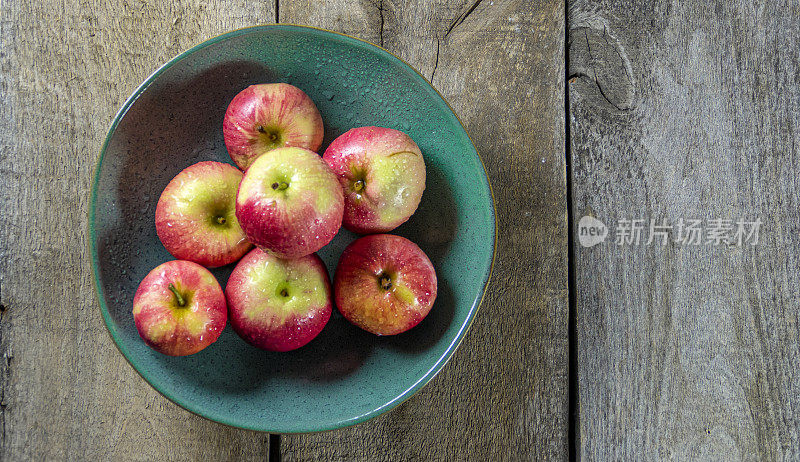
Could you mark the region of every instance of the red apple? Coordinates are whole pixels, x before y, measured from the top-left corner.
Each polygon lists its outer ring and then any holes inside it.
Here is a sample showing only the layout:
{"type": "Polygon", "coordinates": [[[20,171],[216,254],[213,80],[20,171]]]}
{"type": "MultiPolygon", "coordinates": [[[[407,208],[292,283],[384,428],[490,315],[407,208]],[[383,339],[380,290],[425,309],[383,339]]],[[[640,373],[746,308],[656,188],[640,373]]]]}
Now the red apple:
{"type": "Polygon", "coordinates": [[[334,277],[335,302],[342,315],[352,323],[376,335],[392,335],[404,332],[417,325],[429,313],[437,294],[437,279],[434,267],[424,252],[414,243],[403,237],[386,234],[377,234],[360,238],[350,244],[341,255],[334,277]]]}
{"type": "Polygon", "coordinates": [[[315,253],[298,259],[288,260],[279,259],[255,248],[237,264],[228,281],[226,291],[232,328],[246,341],[259,348],[274,351],[289,351],[304,346],[320,333],[330,318],[332,308],[329,277],[323,262],[315,253]]]}
{"type": "Polygon", "coordinates": [[[299,88],[285,83],[251,85],[235,97],[228,106],[223,123],[223,133],[225,144],[232,159],[242,170],[246,170],[258,156],[270,150],[280,147],[297,146],[315,151],[319,149],[323,139],[323,124],[321,116],[313,101],[299,88]]]}
{"type": "Polygon", "coordinates": [[[177,259],[192,261],[208,267],[219,267],[234,262],[243,256],[252,246],[246,239],[235,215],[235,204],[237,191],[243,175],[240,171],[231,165],[218,162],[204,161],[186,168],[173,178],[162,193],[157,205],[155,222],[158,236],[165,248],[177,259]]]}
{"type": "Polygon", "coordinates": [[[139,285],[134,297],[133,314],[136,327],[141,337],[150,347],[164,354],[175,356],[189,355],[200,351],[216,341],[225,327],[227,316],[225,296],[218,282],[208,270],[194,262],[179,260],[173,260],[160,265],[151,271],[139,285]]]}
{"type": "Polygon", "coordinates": [[[362,127],[352,129],[335,139],[324,153],[324,159],[338,177],[345,194],[345,211],[342,224],[349,230],[362,234],[388,232],[408,220],[418,207],[425,187],[426,171],[421,150],[409,136],[397,130],[379,127],[362,127]]]}
{"type": "Polygon", "coordinates": [[[248,239],[262,249],[280,258],[298,258],[315,252],[332,240],[341,226],[344,204],[342,190],[335,176],[325,162],[314,152],[302,148],[291,147],[274,149],[269,155],[259,157],[246,172],[239,188],[236,203],[236,215],[248,239]]]}

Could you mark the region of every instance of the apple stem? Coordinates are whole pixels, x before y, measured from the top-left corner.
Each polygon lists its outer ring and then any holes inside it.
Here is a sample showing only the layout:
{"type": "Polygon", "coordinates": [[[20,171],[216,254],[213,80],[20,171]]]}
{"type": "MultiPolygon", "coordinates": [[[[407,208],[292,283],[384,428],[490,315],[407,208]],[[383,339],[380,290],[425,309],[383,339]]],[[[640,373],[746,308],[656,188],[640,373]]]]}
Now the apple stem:
{"type": "MultiPolygon", "coordinates": [[[[270,132],[269,134],[268,132],[268,137],[271,142],[273,142],[277,141],[278,137],[278,135],[274,132],[270,132]]],[[[258,132],[262,133],[263,134],[267,134],[267,130],[261,125],[258,125],[256,128],[258,132]]]]}
{"type": "Polygon", "coordinates": [[[364,182],[363,180],[359,180],[354,183],[353,188],[355,191],[356,192],[360,192],[364,187],[364,182]]]}
{"type": "Polygon", "coordinates": [[[179,306],[183,307],[186,303],[184,298],[183,297],[172,283],[170,283],[168,287],[170,291],[172,291],[175,296],[179,306]]]}
{"type": "Polygon", "coordinates": [[[215,220],[220,224],[225,224],[226,222],[226,221],[225,217],[220,216],[215,220]]]}
{"type": "Polygon", "coordinates": [[[276,182],[271,185],[271,186],[273,190],[282,190],[280,191],[287,189],[289,185],[285,182],[279,182],[281,183],[276,182]]]}
{"type": "Polygon", "coordinates": [[[387,290],[391,289],[392,286],[391,279],[388,275],[382,275],[379,280],[380,286],[382,289],[387,290]]]}

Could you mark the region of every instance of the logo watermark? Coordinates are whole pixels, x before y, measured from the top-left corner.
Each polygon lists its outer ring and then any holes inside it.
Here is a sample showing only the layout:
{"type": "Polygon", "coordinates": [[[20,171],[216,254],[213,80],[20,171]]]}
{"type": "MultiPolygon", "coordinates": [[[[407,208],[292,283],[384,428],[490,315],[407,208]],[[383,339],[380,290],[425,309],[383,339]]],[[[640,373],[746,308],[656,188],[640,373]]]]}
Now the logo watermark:
{"type": "MultiPolygon", "coordinates": [[[[762,222],[760,218],[754,220],[734,219],[679,219],[674,223],[653,220],[621,218],[616,224],[614,241],[616,245],[659,245],[664,246],[671,242],[681,245],[697,246],[702,245],[734,245],[738,246],[758,244],[762,222]]],[[[588,248],[604,242],[609,232],[607,226],[597,218],[590,216],[583,216],[578,223],[578,238],[581,245],[588,248]]]]}
{"type": "Polygon", "coordinates": [[[591,216],[583,216],[578,223],[578,238],[581,245],[585,247],[592,247],[604,241],[608,234],[608,229],[603,222],[591,216]]]}

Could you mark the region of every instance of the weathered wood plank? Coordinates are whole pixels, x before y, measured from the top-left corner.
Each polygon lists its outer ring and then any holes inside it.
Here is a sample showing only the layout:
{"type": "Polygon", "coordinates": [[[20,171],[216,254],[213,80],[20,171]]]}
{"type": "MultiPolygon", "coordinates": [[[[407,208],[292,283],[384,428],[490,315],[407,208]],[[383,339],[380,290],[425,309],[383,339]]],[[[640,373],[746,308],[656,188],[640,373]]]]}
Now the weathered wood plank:
{"type": "Polygon", "coordinates": [[[313,25],[340,31],[381,44],[413,65],[438,88],[460,116],[486,162],[496,197],[499,241],[493,281],[470,333],[445,369],[423,391],[391,413],[355,427],[321,434],[282,437],[281,450],[286,460],[496,460],[567,459],[568,358],[567,331],[568,304],[563,79],[564,4],[559,0],[519,1],[363,1],[356,4],[337,0],[280,2],[280,21],[313,25]]]}
{"type": "Polygon", "coordinates": [[[265,460],[269,445],[269,435],[239,431],[210,422],[180,409],[152,390],[121,357],[104,328],[93,294],[88,262],[86,221],[91,173],[110,122],[123,101],[146,76],[172,56],[207,38],[233,28],[274,20],[274,3],[255,4],[246,1],[104,2],[93,0],[46,1],[36,2],[0,2],[0,157],[0,204],[5,222],[0,228],[0,346],[3,356],[0,369],[2,427],[0,460],[265,460]]]}
{"type": "Polygon", "coordinates": [[[574,222],[589,214],[610,226],[607,242],[588,248],[575,246],[580,405],[579,449],[582,460],[800,460],[800,390],[798,329],[800,246],[800,151],[800,48],[800,5],[786,1],[600,1],[572,2],[569,16],[570,98],[574,222]],[[678,222],[700,218],[707,233],[713,219],[762,221],[758,243],[712,245],[704,234],[701,245],[676,242],[678,222]],[[621,219],[645,219],[641,245],[615,245],[621,219]],[[647,246],[650,220],[675,225],[665,246],[658,240],[647,246]]]}

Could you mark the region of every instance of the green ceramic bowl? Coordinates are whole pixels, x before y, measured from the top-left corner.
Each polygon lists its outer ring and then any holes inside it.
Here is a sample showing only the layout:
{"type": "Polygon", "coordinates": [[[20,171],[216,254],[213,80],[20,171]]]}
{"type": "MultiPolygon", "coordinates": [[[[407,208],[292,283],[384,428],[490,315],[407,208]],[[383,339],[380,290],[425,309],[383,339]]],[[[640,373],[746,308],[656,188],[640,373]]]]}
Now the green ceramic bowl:
{"type": "MultiPolygon", "coordinates": [[[[475,315],[490,275],[495,244],[495,218],[490,187],[482,162],[461,123],[436,90],[409,65],[377,46],[343,35],[306,27],[278,25],[241,29],[210,39],[169,61],[145,81],[124,104],[114,120],[102,150],[93,183],[89,219],[92,265],[102,315],[116,345],[140,375],[162,394],[185,409],[221,423],[249,429],[282,433],[321,431],[358,423],[390,410],[417,392],[441,369],[465,335],[475,315]],[[431,258],[438,273],[439,295],[429,316],[411,331],[394,337],[377,337],[357,329],[335,312],[320,336],[301,349],[287,353],[269,353],[247,345],[228,326],[215,344],[190,357],[167,357],[148,348],[137,334],[131,314],[133,292],[150,269],[172,258],[156,238],[153,213],[161,191],[178,171],[203,159],[230,162],[222,137],[222,121],[228,102],[247,85],[267,82],[286,82],[302,88],[318,106],[325,124],[324,149],[336,137],[352,127],[371,125],[390,127],[407,132],[419,145],[427,162],[427,187],[416,215],[394,232],[415,241],[431,258]]],[[[332,273],[342,249],[356,237],[344,229],[319,253],[332,273]]],[[[232,266],[213,271],[224,288],[232,266]]]]}

